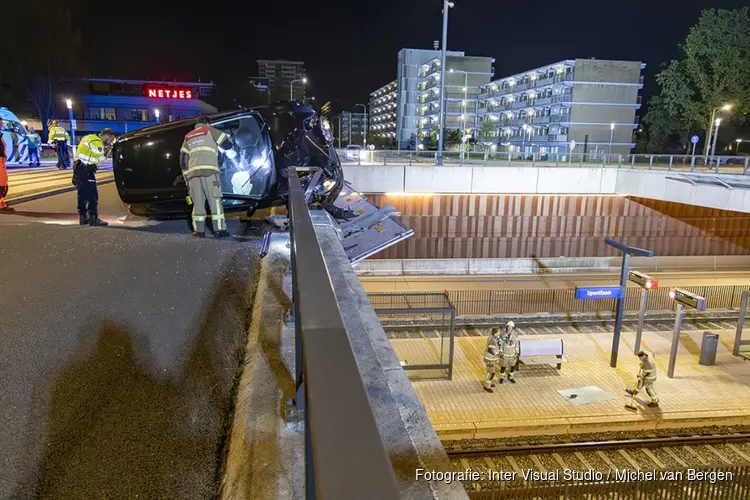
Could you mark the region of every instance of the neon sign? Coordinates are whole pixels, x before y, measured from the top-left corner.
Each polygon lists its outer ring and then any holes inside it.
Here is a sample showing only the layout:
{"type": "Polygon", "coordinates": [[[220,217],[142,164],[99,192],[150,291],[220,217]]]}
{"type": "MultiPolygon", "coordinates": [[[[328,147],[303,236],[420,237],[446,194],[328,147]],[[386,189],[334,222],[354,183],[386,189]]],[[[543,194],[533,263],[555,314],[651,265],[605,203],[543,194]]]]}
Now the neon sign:
{"type": "Polygon", "coordinates": [[[147,97],[152,98],[181,99],[193,99],[193,90],[189,88],[175,87],[156,87],[150,86],[145,88],[145,93],[147,97]]]}

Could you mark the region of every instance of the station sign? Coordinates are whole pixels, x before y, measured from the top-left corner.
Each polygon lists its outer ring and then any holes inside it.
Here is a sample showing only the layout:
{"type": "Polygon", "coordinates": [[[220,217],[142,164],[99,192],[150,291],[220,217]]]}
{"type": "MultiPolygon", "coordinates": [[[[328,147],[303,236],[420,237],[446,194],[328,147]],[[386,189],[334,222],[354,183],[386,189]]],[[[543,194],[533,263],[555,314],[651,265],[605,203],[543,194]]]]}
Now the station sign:
{"type": "Polygon", "coordinates": [[[658,289],[658,280],[654,279],[643,273],[636,271],[630,271],[628,277],[629,281],[631,281],[648,290],[658,289]]]}
{"type": "Polygon", "coordinates": [[[701,311],[706,309],[706,300],[705,298],[689,292],[675,288],[671,288],[669,292],[670,298],[681,304],[701,311]]]}
{"type": "Polygon", "coordinates": [[[576,287],[576,299],[616,299],[622,297],[622,288],[619,286],[601,286],[599,287],[576,287]]]}
{"type": "Polygon", "coordinates": [[[174,99],[178,99],[182,100],[189,99],[193,99],[194,93],[192,88],[186,87],[158,86],[145,86],[144,90],[146,97],[151,98],[174,99]]]}

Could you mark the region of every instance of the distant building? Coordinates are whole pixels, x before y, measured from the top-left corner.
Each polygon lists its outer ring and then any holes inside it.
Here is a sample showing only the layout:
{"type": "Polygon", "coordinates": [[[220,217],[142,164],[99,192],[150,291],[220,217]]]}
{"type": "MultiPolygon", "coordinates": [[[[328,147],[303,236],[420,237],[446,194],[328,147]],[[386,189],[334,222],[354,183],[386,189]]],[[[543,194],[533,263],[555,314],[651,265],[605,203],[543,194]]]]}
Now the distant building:
{"type": "Polygon", "coordinates": [[[367,114],[360,112],[345,111],[332,119],[333,126],[335,131],[340,130],[339,134],[335,136],[340,147],[344,147],[350,144],[363,144],[365,131],[366,119],[367,114]]]}
{"type": "Polygon", "coordinates": [[[499,79],[483,86],[479,101],[479,113],[481,121],[490,120],[494,125],[494,134],[489,140],[509,149],[531,153],[565,153],[573,139],[576,144],[574,153],[607,152],[612,140],[612,154],[628,154],[634,146],[633,131],[639,126],[636,111],[642,106],[639,92],[643,86],[642,70],[645,62],[589,59],[576,59],[558,62],[499,79]]]}
{"type": "Polygon", "coordinates": [[[270,102],[270,80],[268,77],[264,77],[256,76],[249,79],[250,83],[255,89],[259,93],[266,97],[266,102],[270,102]]]}
{"type": "MultiPolygon", "coordinates": [[[[418,136],[437,124],[437,118],[433,116],[439,109],[439,89],[441,50],[403,49],[397,55],[397,79],[370,93],[371,118],[370,123],[374,134],[395,141],[402,148],[406,148],[412,135],[418,136]],[[436,98],[434,88],[438,91],[436,98]]],[[[466,99],[475,101],[479,91],[479,86],[489,82],[493,74],[493,57],[467,57],[462,51],[447,51],[447,67],[456,70],[466,71],[468,77],[466,99]]],[[[446,128],[458,128],[463,124],[474,124],[476,113],[476,105],[466,105],[464,121],[460,118],[462,105],[459,100],[464,101],[464,83],[466,79],[464,73],[446,74],[446,97],[448,104],[448,117],[446,121],[446,128]]]]}
{"type": "Polygon", "coordinates": [[[306,77],[304,62],[278,59],[274,60],[257,60],[259,77],[267,78],[271,88],[278,89],[279,96],[275,97],[289,99],[290,86],[292,86],[294,99],[301,99],[304,95],[304,83],[300,81],[306,77]],[[301,80],[296,83],[292,84],[295,80],[301,80]]]}
{"type": "MultiPolygon", "coordinates": [[[[211,95],[214,84],[202,82],[168,82],[152,80],[138,80],[93,78],[67,82],[65,95],[73,101],[73,115],[76,122],[76,134],[78,138],[90,133],[97,133],[104,128],[108,127],[120,134],[155,124],[194,116],[204,113],[216,113],[217,109],[201,100],[211,95]]],[[[70,124],[65,103],[62,98],[56,105],[56,117],[61,118],[62,126],[70,131],[70,124]]]]}

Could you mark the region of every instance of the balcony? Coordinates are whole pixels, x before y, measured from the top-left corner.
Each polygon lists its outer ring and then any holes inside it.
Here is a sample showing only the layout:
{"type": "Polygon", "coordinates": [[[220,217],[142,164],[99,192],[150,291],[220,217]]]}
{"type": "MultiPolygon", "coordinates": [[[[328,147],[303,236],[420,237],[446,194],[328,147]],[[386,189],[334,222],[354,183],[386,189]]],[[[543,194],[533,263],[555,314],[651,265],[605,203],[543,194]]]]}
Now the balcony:
{"type": "Polygon", "coordinates": [[[567,134],[549,134],[547,137],[548,140],[554,142],[568,142],[568,138],[567,134]]]}
{"type": "Polygon", "coordinates": [[[529,100],[530,106],[534,107],[547,105],[552,103],[552,96],[547,97],[532,99],[529,100]]]}
{"type": "Polygon", "coordinates": [[[549,122],[552,123],[562,123],[567,122],[571,119],[569,114],[563,114],[561,115],[552,115],[548,118],[550,118],[549,122]]]}

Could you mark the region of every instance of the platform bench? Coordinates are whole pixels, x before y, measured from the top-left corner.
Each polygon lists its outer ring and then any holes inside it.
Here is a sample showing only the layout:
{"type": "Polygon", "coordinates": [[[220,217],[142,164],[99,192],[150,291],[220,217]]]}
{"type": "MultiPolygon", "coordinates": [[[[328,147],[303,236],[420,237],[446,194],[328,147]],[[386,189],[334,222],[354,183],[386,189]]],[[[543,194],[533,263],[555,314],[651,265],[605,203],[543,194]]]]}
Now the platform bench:
{"type": "Polygon", "coordinates": [[[546,364],[555,365],[559,371],[563,364],[568,362],[564,355],[564,343],[563,339],[550,339],[530,340],[519,340],[519,347],[520,349],[519,360],[516,365],[516,369],[518,369],[518,363],[521,362],[525,365],[541,365],[546,364]]]}

